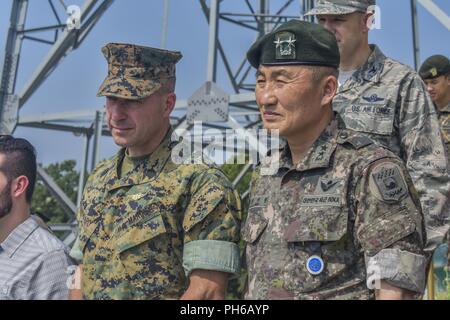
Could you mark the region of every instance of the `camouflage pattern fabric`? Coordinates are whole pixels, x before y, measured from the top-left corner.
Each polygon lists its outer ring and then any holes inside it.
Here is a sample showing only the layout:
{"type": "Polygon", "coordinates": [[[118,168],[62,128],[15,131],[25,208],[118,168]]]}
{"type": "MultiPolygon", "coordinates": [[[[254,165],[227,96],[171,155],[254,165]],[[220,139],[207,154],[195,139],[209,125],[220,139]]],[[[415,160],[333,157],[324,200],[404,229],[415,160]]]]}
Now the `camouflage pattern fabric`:
{"type": "Polygon", "coordinates": [[[427,243],[426,250],[431,252],[442,242],[450,223],[450,208],[449,204],[450,186],[450,180],[444,146],[442,140],[435,108],[420,77],[410,68],[385,56],[377,46],[371,45],[372,52],[367,62],[359,69],[339,88],[333,103],[333,109],[339,113],[344,120],[346,128],[365,134],[394,153],[405,161],[407,169],[419,194],[425,219],[427,231],[427,243]]]}
{"type": "Polygon", "coordinates": [[[178,299],[187,288],[188,280],[183,267],[183,247],[198,240],[213,240],[217,242],[238,243],[240,230],[240,207],[239,196],[233,189],[231,184],[219,169],[200,164],[192,165],[177,165],[171,161],[171,151],[175,144],[170,139],[173,130],[170,130],[156,151],[145,161],[141,161],[136,167],[119,178],[117,173],[125,154],[124,148],[114,157],[99,164],[88,179],[77,218],[79,223],[79,240],[83,255],[83,265],[82,286],[84,299],[178,299]]]}
{"type": "MultiPolygon", "coordinates": [[[[446,150],[447,159],[449,167],[450,167],[450,102],[448,105],[441,110],[438,111],[438,117],[440,125],[442,136],[445,144],[446,150]]],[[[447,236],[447,243],[449,248],[448,253],[448,266],[450,269],[450,231],[448,231],[447,236]]]]}
{"type": "Polygon", "coordinates": [[[377,2],[374,0],[318,0],[314,8],[305,14],[308,15],[318,15],[327,14],[334,15],[349,14],[355,12],[367,12],[370,6],[374,6],[377,2]]]}
{"type": "Polygon", "coordinates": [[[110,43],[103,47],[102,51],[108,63],[108,74],[98,91],[97,96],[107,96],[135,100],[142,99],[149,96],[160,89],[163,84],[169,79],[175,77],[175,64],[180,60],[182,56],[180,52],[164,50],[155,48],[126,44],[110,43]]]}
{"type": "Polygon", "coordinates": [[[450,102],[448,105],[441,110],[438,111],[438,118],[440,126],[441,132],[445,146],[446,146],[446,153],[447,159],[450,164],[450,102]]]}
{"type": "Polygon", "coordinates": [[[242,231],[243,238],[246,242],[246,260],[248,271],[248,286],[245,298],[250,299],[374,299],[374,291],[368,289],[368,266],[377,271],[374,275],[396,286],[422,293],[425,286],[425,270],[427,260],[424,256],[423,249],[425,234],[419,200],[402,161],[392,153],[374,143],[366,136],[347,130],[339,130],[335,119],[314,144],[303,160],[294,168],[288,146],[282,149],[278,158],[275,154],[270,155],[262,164],[280,159],[279,170],[273,175],[260,176],[256,170],[251,183],[251,192],[248,216],[242,231]],[[307,261],[314,256],[320,257],[324,263],[324,270],[315,276],[307,270],[307,261]]]}

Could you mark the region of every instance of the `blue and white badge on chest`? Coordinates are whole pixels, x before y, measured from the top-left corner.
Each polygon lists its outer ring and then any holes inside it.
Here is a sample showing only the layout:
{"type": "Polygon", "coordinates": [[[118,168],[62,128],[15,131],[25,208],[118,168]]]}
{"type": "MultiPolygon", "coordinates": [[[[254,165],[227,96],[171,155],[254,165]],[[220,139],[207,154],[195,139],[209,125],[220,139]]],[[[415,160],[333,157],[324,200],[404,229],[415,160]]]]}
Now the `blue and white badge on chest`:
{"type": "Polygon", "coordinates": [[[307,260],[306,267],[309,273],[313,275],[318,275],[322,273],[324,269],[324,262],[322,258],[316,255],[312,256],[307,260]]]}

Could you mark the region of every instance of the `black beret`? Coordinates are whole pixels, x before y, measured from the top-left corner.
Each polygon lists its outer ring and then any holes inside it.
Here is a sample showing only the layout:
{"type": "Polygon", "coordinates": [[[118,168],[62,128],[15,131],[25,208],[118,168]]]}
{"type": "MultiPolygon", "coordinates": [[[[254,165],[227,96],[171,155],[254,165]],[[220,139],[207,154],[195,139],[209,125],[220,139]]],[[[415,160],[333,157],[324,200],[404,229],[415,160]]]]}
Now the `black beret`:
{"type": "Polygon", "coordinates": [[[421,78],[425,80],[427,79],[431,79],[442,76],[442,75],[446,75],[450,73],[450,63],[449,59],[442,55],[435,55],[428,58],[422,65],[419,71],[421,78]]]}
{"type": "Polygon", "coordinates": [[[340,63],[340,55],[336,39],[334,35],[323,27],[318,24],[297,20],[290,20],[271,32],[258,39],[247,52],[247,59],[253,67],[258,68],[260,64],[265,65],[301,65],[326,66],[338,68],[340,63]]]}

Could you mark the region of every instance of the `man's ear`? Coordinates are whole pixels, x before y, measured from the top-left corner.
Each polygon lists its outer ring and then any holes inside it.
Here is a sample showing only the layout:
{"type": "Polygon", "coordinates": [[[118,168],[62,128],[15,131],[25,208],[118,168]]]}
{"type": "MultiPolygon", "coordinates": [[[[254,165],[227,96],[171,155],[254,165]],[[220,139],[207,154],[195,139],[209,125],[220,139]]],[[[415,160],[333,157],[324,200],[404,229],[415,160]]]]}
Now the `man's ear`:
{"type": "Polygon", "coordinates": [[[332,101],[336,93],[338,84],[337,81],[336,77],[331,75],[326,77],[323,81],[324,85],[323,86],[322,98],[321,105],[325,106],[329,105],[332,101]]]}
{"type": "Polygon", "coordinates": [[[373,20],[375,17],[375,13],[373,12],[367,12],[369,13],[362,14],[361,17],[361,30],[362,30],[364,34],[366,34],[370,31],[370,27],[372,24],[373,20]]]}
{"type": "Polygon", "coordinates": [[[175,106],[176,102],[176,94],[172,92],[173,93],[168,93],[166,99],[164,112],[164,116],[169,117],[173,110],[175,106]]]}
{"type": "Polygon", "coordinates": [[[11,185],[12,191],[11,189],[11,194],[14,198],[18,198],[23,195],[25,195],[27,189],[29,185],[29,181],[27,177],[22,175],[15,179],[13,181],[11,185]]]}

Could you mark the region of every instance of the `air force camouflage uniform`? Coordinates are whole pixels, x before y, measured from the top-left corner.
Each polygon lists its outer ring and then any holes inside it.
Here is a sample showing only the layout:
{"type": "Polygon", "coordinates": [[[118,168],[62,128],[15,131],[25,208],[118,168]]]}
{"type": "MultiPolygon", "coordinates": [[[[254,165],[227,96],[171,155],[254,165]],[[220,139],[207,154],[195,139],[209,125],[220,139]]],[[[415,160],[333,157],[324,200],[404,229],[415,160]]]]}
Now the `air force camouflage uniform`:
{"type": "MultiPolygon", "coordinates": [[[[239,250],[237,244],[240,228],[240,204],[238,196],[225,176],[220,170],[201,164],[175,164],[170,157],[175,144],[171,139],[173,130],[169,130],[158,148],[149,156],[137,161],[128,169],[122,164],[127,155],[123,148],[116,156],[99,164],[88,179],[78,215],[80,232],[78,241],[83,253],[83,265],[82,286],[84,297],[88,299],[178,299],[187,288],[189,274],[194,268],[234,273],[239,271],[239,250]]],[[[160,88],[165,79],[175,76],[175,63],[181,56],[176,53],[131,45],[111,44],[103,49],[109,64],[109,75],[99,91],[101,95],[121,97],[131,99],[148,96],[160,88]]]]}
{"type": "MultiPolygon", "coordinates": [[[[281,148],[279,153],[273,152],[262,162],[262,167],[274,168],[278,161],[278,171],[271,175],[260,175],[259,167],[252,178],[249,213],[242,231],[243,238],[246,242],[246,258],[248,270],[248,287],[245,298],[253,299],[374,299],[374,290],[382,279],[395,286],[420,293],[424,291],[427,260],[423,252],[425,234],[419,200],[403,162],[391,152],[379,146],[366,136],[353,131],[339,128],[339,115],[324,131],[297,166],[293,165],[288,144],[281,148]]],[[[336,67],[339,63],[339,54],[334,36],[319,25],[296,21],[290,21],[254,44],[247,54],[252,66],[265,65],[313,64],[336,67]],[[283,60],[265,53],[280,49],[271,43],[287,34],[294,34],[296,39],[303,39],[289,59],[283,60]],[[328,59],[322,59],[328,52],[328,59]]]]}
{"type": "MultiPolygon", "coordinates": [[[[385,56],[376,45],[371,45],[371,54],[366,63],[362,66],[339,88],[333,103],[333,109],[341,115],[346,128],[365,134],[378,143],[384,146],[404,160],[409,173],[419,194],[425,219],[427,231],[427,243],[426,250],[432,251],[441,243],[450,223],[450,209],[449,205],[450,183],[450,176],[446,168],[447,164],[444,146],[442,142],[436,111],[418,74],[410,68],[385,56]]],[[[369,6],[375,4],[375,0],[333,1],[321,0],[309,14],[317,15],[324,14],[345,14],[357,11],[365,12],[369,6]]]]}

